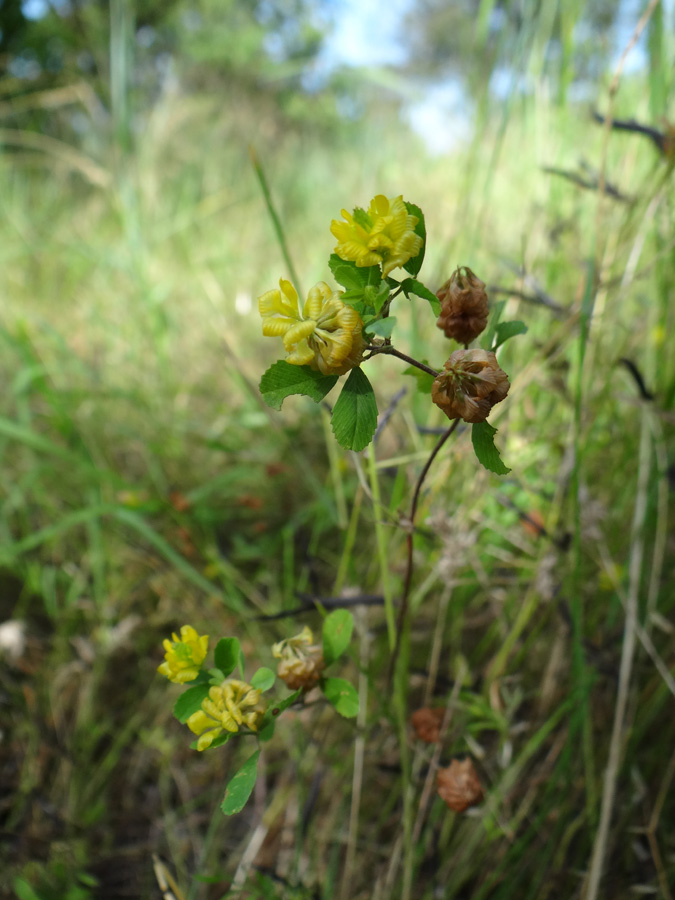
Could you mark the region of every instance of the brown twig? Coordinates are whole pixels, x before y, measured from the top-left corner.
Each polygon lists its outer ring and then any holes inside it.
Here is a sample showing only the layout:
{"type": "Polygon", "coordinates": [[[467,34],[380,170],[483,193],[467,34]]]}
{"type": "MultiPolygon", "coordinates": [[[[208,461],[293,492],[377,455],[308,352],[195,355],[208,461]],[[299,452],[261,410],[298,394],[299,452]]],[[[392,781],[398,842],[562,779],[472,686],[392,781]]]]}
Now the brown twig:
{"type": "Polygon", "coordinates": [[[399,653],[403,627],[408,609],[408,603],[412,581],[413,567],[413,540],[414,522],[421,490],[424,482],[434,460],[442,448],[458,426],[461,420],[457,418],[443,434],[433,449],[422,470],[415,486],[407,526],[407,561],[404,585],[399,612],[396,625],[396,639],[393,653],[391,658],[388,675],[388,682],[391,686],[392,679],[399,653]]]}

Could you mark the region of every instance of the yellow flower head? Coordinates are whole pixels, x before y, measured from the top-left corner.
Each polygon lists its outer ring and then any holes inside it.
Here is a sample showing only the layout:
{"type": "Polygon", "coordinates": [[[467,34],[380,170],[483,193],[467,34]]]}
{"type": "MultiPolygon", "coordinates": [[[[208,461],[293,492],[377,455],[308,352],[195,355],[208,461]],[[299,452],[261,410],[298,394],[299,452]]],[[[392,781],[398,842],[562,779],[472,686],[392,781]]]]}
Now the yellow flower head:
{"type": "Polygon", "coordinates": [[[236,734],[242,725],[255,732],[260,724],[266,709],[266,704],[260,700],[261,691],[254,688],[248,683],[234,679],[227,679],[220,684],[210,688],[208,696],[202,701],[201,709],[188,718],[187,724],[191,731],[199,736],[197,748],[200,752],[209,747],[217,737],[225,731],[236,734]]]}
{"type": "Polygon", "coordinates": [[[342,209],[342,215],[346,222],[332,220],[331,232],[338,241],[335,252],[341,259],[354,261],[358,267],[368,267],[382,264],[384,278],[392,271],[418,255],[422,247],[423,239],[413,231],[419,220],[416,216],[410,215],[401,195],[390,200],[385,195],[377,195],[371,202],[368,210],[355,210],[353,215],[342,209]]]}
{"type": "Polygon", "coordinates": [[[259,310],[263,320],[263,336],[282,337],[287,353],[286,361],[294,365],[308,365],[326,375],[333,374],[342,375],[360,363],[365,345],[361,334],[363,323],[357,312],[341,300],[341,292],[333,291],[325,282],[319,282],[311,288],[301,314],[299,308],[297,291],[289,281],[280,278],[280,289],[267,291],[258,298],[259,310]]]}
{"type": "Polygon", "coordinates": [[[277,675],[292,690],[302,689],[306,691],[315,686],[319,681],[325,666],[322,647],[318,645],[313,645],[313,633],[306,625],[302,632],[292,638],[283,640],[273,645],[272,650],[272,655],[280,660],[277,670],[277,675]]]}
{"type": "Polygon", "coordinates": [[[173,632],[171,641],[164,639],[163,644],[165,651],[165,662],[158,667],[157,671],[165,676],[174,683],[182,684],[194,680],[197,676],[207,653],[209,637],[208,635],[200,636],[191,625],[183,625],[180,630],[180,638],[173,632]]]}

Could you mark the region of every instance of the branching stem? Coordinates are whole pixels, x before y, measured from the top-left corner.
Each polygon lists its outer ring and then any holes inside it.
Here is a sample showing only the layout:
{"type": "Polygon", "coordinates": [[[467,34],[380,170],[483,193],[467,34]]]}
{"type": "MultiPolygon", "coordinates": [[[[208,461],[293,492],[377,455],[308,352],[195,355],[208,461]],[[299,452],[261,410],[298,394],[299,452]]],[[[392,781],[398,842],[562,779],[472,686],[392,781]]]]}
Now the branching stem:
{"type": "Polygon", "coordinates": [[[456,419],[449,428],[439,439],[426,462],[419,476],[414,490],[408,522],[407,545],[407,562],[402,596],[396,626],[396,639],[389,667],[388,680],[391,685],[400,649],[402,633],[408,610],[409,598],[412,581],[413,569],[413,540],[415,516],[422,487],[435,458],[459,425],[461,419],[456,419]]]}

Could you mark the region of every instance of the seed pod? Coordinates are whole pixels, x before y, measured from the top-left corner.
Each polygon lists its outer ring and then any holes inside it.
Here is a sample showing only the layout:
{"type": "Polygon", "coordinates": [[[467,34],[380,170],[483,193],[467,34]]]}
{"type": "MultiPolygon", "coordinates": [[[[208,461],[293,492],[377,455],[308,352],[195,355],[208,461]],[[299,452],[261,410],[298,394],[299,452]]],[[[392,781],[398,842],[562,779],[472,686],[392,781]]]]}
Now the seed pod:
{"type": "Polygon", "coordinates": [[[507,375],[500,369],[494,352],[478,349],[454,351],[444,365],[444,370],[434,381],[432,387],[432,400],[451,419],[461,418],[468,423],[476,423],[485,421],[494,405],[502,401],[507,396],[510,386],[507,375]]]}
{"type": "Polygon", "coordinates": [[[441,303],[441,312],[436,325],[445,332],[446,337],[453,338],[460,343],[469,344],[486,328],[488,317],[488,299],[485,289],[485,284],[467,267],[458,267],[448,281],[435,293],[441,303]]]}
{"type": "Polygon", "coordinates": [[[454,759],[448,767],[437,771],[437,787],[439,795],[449,808],[456,812],[463,812],[470,807],[479,804],[483,799],[483,791],[472,760],[468,757],[462,761],[454,759]]]}
{"type": "Polygon", "coordinates": [[[446,711],[442,708],[428,708],[424,707],[417,710],[412,714],[411,723],[418,738],[427,743],[434,743],[438,741],[440,736],[440,731],[446,711]]]}

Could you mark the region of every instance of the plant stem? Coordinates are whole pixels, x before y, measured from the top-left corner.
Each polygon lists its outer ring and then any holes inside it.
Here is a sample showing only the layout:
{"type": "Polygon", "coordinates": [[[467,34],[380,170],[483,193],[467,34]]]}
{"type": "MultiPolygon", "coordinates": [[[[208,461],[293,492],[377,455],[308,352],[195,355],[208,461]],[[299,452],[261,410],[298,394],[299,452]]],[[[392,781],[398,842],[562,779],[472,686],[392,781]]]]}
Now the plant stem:
{"type": "Polygon", "coordinates": [[[423,484],[434,460],[442,448],[458,426],[461,420],[457,418],[449,428],[440,438],[432,451],[421,472],[414,489],[409,518],[407,524],[408,529],[407,538],[407,563],[402,597],[396,625],[396,638],[389,669],[388,680],[391,686],[392,679],[400,649],[401,637],[407,613],[413,572],[413,544],[414,524],[419,498],[423,484]]]}
{"type": "Polygon", "coordinates": [[[382,353],[395,356],[402,360],[407,362],[413,366],[416,367],[435,378],[439,376],[439,372],[419,361],[396,349],[390,345],[382,345],[382,346],[367,348],[371,350],[371,355],[382,353]]]}

